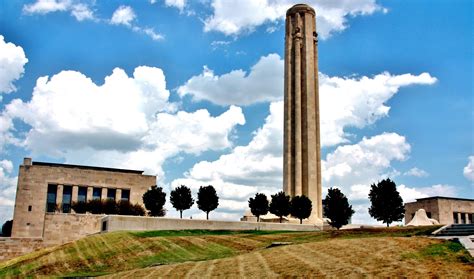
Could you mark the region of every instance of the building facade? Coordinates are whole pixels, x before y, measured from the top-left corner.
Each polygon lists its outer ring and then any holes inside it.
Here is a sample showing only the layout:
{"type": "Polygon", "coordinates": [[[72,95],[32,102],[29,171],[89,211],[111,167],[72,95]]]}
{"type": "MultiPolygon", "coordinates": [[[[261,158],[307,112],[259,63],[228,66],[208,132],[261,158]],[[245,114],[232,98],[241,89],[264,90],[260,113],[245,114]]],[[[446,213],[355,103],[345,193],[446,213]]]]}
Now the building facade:
{"type": "Polygon", "coordinates": [[[405,224],[408,224],[413,218],[417,209],[423,209],[426,211],[427,217],[437,220],[441,224],[445,225],[450,224],[470,224],[474,223],[474,199],[455,198],[435,196],[435,197],[422,198],[418,199],[415,202],[405,203],[405,224]]]}
{"type": "Polygon", "coordinates": [[[48,213],[71,213],[71,205],[75,202],[97,199],[127,200],[133,203],[143,204],[142,196],[151,186],[156,185],[156,176],[148,175],[143,175],[143,171],[63,164],[39,162],[34,162],[29,158],[25,158],[19,169],[12,233],[12,237],[46,238],[44,234],[49,230],[45,226],[48,213]]]}

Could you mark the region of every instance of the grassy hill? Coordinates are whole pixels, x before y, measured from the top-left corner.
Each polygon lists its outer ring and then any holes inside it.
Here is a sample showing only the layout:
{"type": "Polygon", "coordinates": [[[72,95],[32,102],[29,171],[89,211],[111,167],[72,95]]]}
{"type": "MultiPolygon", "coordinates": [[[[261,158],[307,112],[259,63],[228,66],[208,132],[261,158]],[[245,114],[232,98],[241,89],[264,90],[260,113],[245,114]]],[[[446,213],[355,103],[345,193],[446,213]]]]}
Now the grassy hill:
{"type": "Polygon", "coordinates": [[[422,237],[433,231],[433,226],[423,228],[405,228],[375,229],[317,232],[276,232],[254,231],[241,232],[227,231],[178,231],[118,232],[94,235],[68,244],[42,250],[7,261],[0,264],[0,277],[51,276],[92,276],[105,275],[115,278],[126,278],[132,275],[137,278],[147,276],[151,278],[160,276],[183,277],[187,276],[196,277],[216,276],[260,278],[264,276],[274,275],[287,276],[292,275],[337,276],[354,275],[358,277],[368,274],[377,276],[412,275],[447,276],[462,278],[474,274],[473,260],[459,244],[422,237]],[[273,242],[291,242],[287,245],[269,248],[273,242]]]}

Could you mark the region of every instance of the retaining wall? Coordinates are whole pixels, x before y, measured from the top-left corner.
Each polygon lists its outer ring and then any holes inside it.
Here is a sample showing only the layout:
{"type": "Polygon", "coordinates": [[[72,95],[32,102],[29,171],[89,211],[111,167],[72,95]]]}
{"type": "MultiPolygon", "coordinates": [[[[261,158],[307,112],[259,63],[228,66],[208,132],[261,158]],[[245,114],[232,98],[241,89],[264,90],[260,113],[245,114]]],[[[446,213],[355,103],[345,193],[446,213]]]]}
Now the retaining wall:
{"type": "Polygon", "coordinates": [[[41,238],[20,238],[0,237],[0,261],[2,261],[28,253],[34,251],[43,247],[43,242],[41,238]]]}
{"type": "Polygon", "coordinates": [[[120,231],[130,230],[131,231],[156,230],[183,230],[192,229],[215,230],[270,230],[293,231],[319,231],[323,229],[320,226],[304,224],[274,223],[257,222],[231,221],[199,220],[166,218],[160,217],[121,216],[114,215],[110,215],[103,218],[101,227],[103,232],[120,231]]]}

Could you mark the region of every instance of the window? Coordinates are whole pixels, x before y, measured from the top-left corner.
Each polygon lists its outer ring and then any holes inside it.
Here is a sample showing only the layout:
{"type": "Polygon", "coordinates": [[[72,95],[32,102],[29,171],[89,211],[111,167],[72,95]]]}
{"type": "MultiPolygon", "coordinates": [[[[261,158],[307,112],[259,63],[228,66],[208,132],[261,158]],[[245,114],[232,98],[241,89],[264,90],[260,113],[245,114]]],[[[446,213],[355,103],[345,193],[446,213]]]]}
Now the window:
{"type": "Polygon", "coordinates": [[[107,189],[107,199],[114,200],[115,200],[116,194],[116,189],[107,189]]]}
{"type": "Polygon", "coordinates": [[[31,212],[32,210],[32,206],[30,204],[28,207],[28,211],[31,212]]]}
{"type": "Polygon", "coordinates": [[[102,189],[103,188],[93,188],[93,200],[99,200],[101,199],[102,189]]]}
{"type": "Polygon", "coordinates": [[[461,218],[460,223],[462,224],[466,224],[466,214],[465,213],[461,213],[461,218]]]}
{"type": "Polygon", "coordinates": [[[454,224],[458,224],[459,222],[458,217],[458,213],[457,212],[453,212],[453,222],[454,224]]]}
{"type": "Polygon", "coordinates": [[[80,202],[86,202],[87,196],[87,187],[78,187],[78,196],[77,201],[80,202]]]}
{"type": "Polygon", "coordinates": [[[71,211],[72,190],[72,186],[66,185],[64,186],[63,187],[63,213],[70,213],[71,211]]]}
{"type": "Polygon", "coordinates": [[[57,189],[57,185],[55,184],[48,184],[47,197],[46,211],[49,212],[55,212],[56,208],[57,189]]]}
{"type": "Polygon", "coordinates": [[[126,201],[130,201],[130,190],[122,189],[121,198],[121,200],[126,201]]]}

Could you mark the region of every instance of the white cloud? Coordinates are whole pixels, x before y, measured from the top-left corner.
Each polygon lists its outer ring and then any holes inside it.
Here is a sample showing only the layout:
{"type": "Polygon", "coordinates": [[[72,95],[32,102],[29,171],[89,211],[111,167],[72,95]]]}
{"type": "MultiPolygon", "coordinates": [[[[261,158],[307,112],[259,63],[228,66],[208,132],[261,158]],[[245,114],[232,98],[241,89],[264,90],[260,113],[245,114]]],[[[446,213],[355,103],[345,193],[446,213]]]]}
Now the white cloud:
{"type": "Polygon", "coordinates": [[[464,167],[463,172],[464,175],[468,180],[473,181],[474,181],[474,156],[469,156],[468,159],[468,164],[464,167]]]}
{"type": "Polygon", "coordinates": [[[202,74],[195,76],[190,79],[183,85],[179,87],[178,92],[180,96],[191,95],[195,101],[204,100],[208,100],[220,105],[227,105],[231,104],[240,105],[248,105],[253,103],[279,100],[282,98],[283,78],[283,62],[277,54],[270,54],[267,56],[261,57],[257,63],[252,67],[249,73],[242,70],[235,70],[220,76],[216,76],[213,71],[209,69],[205,66],[202,74]]]}
{"type": "Polygon", "coordinates": [[[186,5],[186,0],[165,0],[165,5],[169,7],[175,7],[182,11],[186,5]]]}
{"type": "MultiPolygon", "coordinates": [[[[14,86],[13,82],[21,78],[24,72],[24,66],[28,61],[25,55],[23,48],[14,44],[9,42],[7,43],[2,35],[0,35],[0,93],[10,93],[17,90],[15,86],[14,86]]],[[[2,99],[1,94],[0,96],[0,102],[2,99]]],[[[0,127],[0,134],[1,132],[1,125],[0,127]]]]}
{"type": "MultiPolygon", "coordinates": [[[[206,31],[216,31],[221,32],[227,35],[237,35],[247,32],[251,32],[260,25],[283,21],[288,8],[300,1],[288,0],[213,0],[211,4],[214,13],[206,19],[204,29],[206,31]]],[[[342,31],[348,27],[347,18],[362,15],[369,15],[379,11],[387,12],[377,4],[375,0],[363,0],[357,1],[337,0],[333,1],[313,0],[306,3],[310,5],[316,10],[317,20],[317,28],[318,32],[323,39],[328,38],[332,33],[342,31]]]]}
{"type": "Polygon", "coordinates": [[[412,168],[403,174],[406,176],[424,177],[427,177],[429,174],[425,171],[416,167],[412,168]]]}
{"type": "Polygon", "coordinates": [[[19,144],[36,154],[42,154],[63,158],[68,162],[81,163],[120,167],[142,168],[151,173],[162,174],[161,166],[164,161],[183,152],[194,155],[209,150],[221,150],[233,146],[230,137],[234,127],[246,123],[241,108],[233,106],[219,116],[212,116],[207,110],[203,109],[193,112],[176,111],[177,104],[168,102],[169,95],[164,74],[160,68],[141,66],[134,70],[133,77],[129,77],[122,69],[116,67],[111,75],[106,77],[103,85],[97,85],[89,78],[79,72],[71,71],[63,71],[50,78],[46,76],[38,79],[31,100],[27,102],[17,99],[8,104],[0,119],[5,121],[5,133],[11,133],[14,128],[12,120],[19,119],[31,127],[19,144]]]}
{"type": "MultiPolygon", "coordinates": [[[[323,146],[329,146],[347,142],[348,134],[343,130],[348,127],[362,128],[375,122],[380,118],[388,116],[390,107],[385,103],[400,91],[401,87],[413,85],[430,85],[436,82],[436,78],[427,73],[417,75],[409,74],[393,75],[386,72],[370,77],[330,77],[323,74],[319,74],[320,92],[321,132],[325,137],[321,137],[323,146]]],[[[178,92],[181,96],[191,95],[195,101],[207,100],[219,105],[247,105],[260,102],[269,102],[281,100],[283,96],[284,63],[276,53],[262,57],[251,69],[249,73],[242,70],[235,70],[219,76],[215,75],[213,71],[205,67],[202,74],[192,77],[183,85],[179,87],[178,92]]]]}
{"type": "Polygon", "coordinates": [[[110,24],[117,25],[123,25],[135,32],[146,35],[155,41],[163,40],[164,36],[156,32],[153,28],[147,27],[142,27],[134,25],[133,23],[136,18],[136,15],[133,9],[129,6],[122,5],[116,9],[113,14],[110,20],[110,24]]]}
{"type": "Polygon", "coordinates": [[[136,18],[136,15],[132,8],[129,6],[122,5],[115,10],[110,21],[113,24],[119,25],[122,24],[127,26],[131,26],[132,21],[136,18]]]}
{"type": "Polygon", "coordinates": [[[53,12],[63,12],[70,11],[71,15],[75,17],[78,21],[89,20],[95,20],[94,14],[90,7],[86,4],[76,0],[37,0],[35,3],[29,4],[23,6],[23,12],[27,14],[40,14],[44,15],[53,12]]]}
{"type": "Polygon", "coordinates": [[[12,176],[11,175],[13,171],[13,165],[11,161],[5,160],[1,160],[0,163],[0,226],[7,220],[11,219],[13,216],[13,208],[16,190],[17,178],[12,176]]]}

